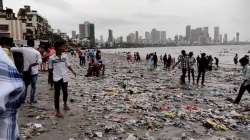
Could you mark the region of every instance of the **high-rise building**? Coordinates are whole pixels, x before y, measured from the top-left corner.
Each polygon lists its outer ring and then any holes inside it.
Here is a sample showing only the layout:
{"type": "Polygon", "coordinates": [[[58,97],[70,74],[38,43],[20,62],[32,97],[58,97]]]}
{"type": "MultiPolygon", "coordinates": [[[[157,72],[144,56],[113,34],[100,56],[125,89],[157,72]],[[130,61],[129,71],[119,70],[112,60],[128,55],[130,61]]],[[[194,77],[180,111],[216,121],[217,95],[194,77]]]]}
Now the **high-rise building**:
{"type": "Polygon", "coordinates": [[[127,43],[135,43],[136,37],[137,36],[133,33],[130,33],[127,37],[127,43]]]}
{"type": "Polygon", "coordinates": [[[239,43],[239,37],[240,35],[238,31],[236,34],[236,43],[239,43]]]}
{"type": "Polygon", "coordinates": [[[76,39],[76,31],[72,31],[72,39],[76,39]]]}
{"type": "Polygon", "coordinates": [[[202,33],[202,28],[195,28],[197,29],[192,29],[191,32],[191,43],[194,44],[201,44],[201,40],[203,32],[202,33]]]}
{"type": "Polygon", "coordinates": [[[226,34],[224,34],[223,42],[225,45],[228,41],[228,35],[226,34]]]}
{"type": "Polygon", "coordinates": [[[191,39],[191,25],[187,25],[186,28],[186,41],[189,41],[190,43],[191,39]]]}
{"type": "Polygon", "coordinates": [[[110,28],[108,31],[109,35],[108,36],[108,42],[113,42],[114,41],[113,36],[113,32],[110,28]]]}
{"type": "Polygon", "coordinates": [[[210,39],[209,38],[209,28],[208,27],[204,27],[202,30],[202,32],[200,40],[202,45],[204,45],[208,44],[210,39]]]}
{"type": "Polygon", "coordinates": [[[84,22],[84,24],[80,24],[79,27],[80,40],[87,39],[88,39],[90,43],[90,47],[94,47],[95,45],[95,28],[94,24],[93,24],[89,22],[84,22]]]}
{"type": "Polygon", "coordinates": [[[0,0],[0,11],[4,10],[3,9],[3,2],[4,1],[0,0]]]}
{"type": "Polygon", "coordinates": [[[159,44],[161,39],[161,36],[160,33],[161,35],[160,31],[155,30],[157,29],[152,29],[151,34],[151,40],[153,44],[159,44]]]}
{"type": "Polygon", "coordinates": [[[160,33],[161,43],[166,43],[167,38],[166,35],[166,31],[161,31],[160,33]]]}
{"type": "Polygon", "coordinates": [[[220,39],[219,43],[222,44],[223,42],[223,38],[221,33],[220,35],[220,39]]]}
{"type": "Polygon", "coordinates": [[[150,32],[145,32],[145,43],[147,43],[147,44],[151,43],[151,36],[150,32]]]}
{"type": "Polygon", "coordinates": [[[137,31],[135,32],[136,40],[135,38],[135,43],[139,43],[139,32],[137,31]]]}
{"type": "Polygon", "coordinates": [[[214,43],[219,43],[220,41],[220,36],[219,27],[217,26],[215,27],[214,28],[214,43]]]}
{"type": "Polygon", "coordinates": [[[103,35],[101,35],[100,38],[100,43],[104,43],[103,35]]]}

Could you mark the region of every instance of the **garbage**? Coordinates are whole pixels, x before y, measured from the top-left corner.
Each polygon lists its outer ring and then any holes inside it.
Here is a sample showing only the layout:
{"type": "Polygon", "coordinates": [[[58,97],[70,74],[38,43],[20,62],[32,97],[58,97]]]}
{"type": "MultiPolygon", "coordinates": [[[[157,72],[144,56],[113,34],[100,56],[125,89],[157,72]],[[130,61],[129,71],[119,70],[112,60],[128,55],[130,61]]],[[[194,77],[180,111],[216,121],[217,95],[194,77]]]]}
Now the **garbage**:
{"type": "Polygon", "coordinates": [[[208,119],[204,124],[204,126],[208,128],[212,128],[216,130],[227,131],[229,130],[226,126],[222,124],[218,124],[218,123],[212,120],[208,119]]]}
{"type": "MultiPolygon", "coordinates": [[[[69,83],[69,91],[70,97],[68,103],[72,110],[66,113],[64,119],[58,119],[54,117],[53,98],[53,91],[47,91],[47,75],[42,73],[38,79],[44,82],[38,85],[38,91],[46,94],[39,94],[39,102],[38,106],[46,109],[38,109],[25,104],[21,111],[21,130],[22,136],[34,138],[45,132],[44,126],[52,132],[44,135],[49,135],[57,132],[72,137],[70,140],[79,139],[106,139],[115,140],[120,139],[135,140],[139,139],[146,140],[168,139],[185,140],[192,140],[191,136],[198,139],[217,137],[222,139],[226,139],[225,135],[229,134],[233,135],[239,132],[244,132],[250,129],[250,119],[249,110],[244,110],[249,103],[248,94],[245,94],[240,105],[235,105],[230,102],[235,99],[236,93],[242,81],[239,69],[235,70],[231,65],[225,67],[221,64],[220,68],[216,71],[208,72],[206,76],[206,87],[194,85],[183,86],[179,85],[180,70],[162,70],[163,64],[159,62],[159,68],[155,71],[148,72],[142,63],[135,64],[128,66],[124,63],[125,57],[109,54],[107,57],[107,65],[104,77],[93,77],[85,78],[83,73],[87,72],[85,67],[75,69],[79,75],[76,79],[72,79],[69,83]],[[26,122],[34,122],[38,123],[27,127],[26,122]],[[60,127],[65,125],[65,129],[60,127]],[[222,131],[228,131],[226,134],[222,131]],[[131,70],[131,73],[126,73],[131,70]]],[[[79,60],[72,58],[75,62],[79,60]]],[[[64,102],[61,101],[61,107],[64,102]]],[[[73,67],[76,64],[72,63],[73,67]]]]}
{"type": "Polygon", "coordinates": [[[103,133],[101,132],[95,132],[95,136],[100,137],[98,138],[102,138],[103,137],[103,133]]]}
{"type": "Polygon", "coordinates": [[[128,140],[136,140],[137,139],[134,134],[129,134],[129,136],[125,139],[128,140]]]}
{"type": "Polygon", "coordinates": [[[40,134],[45,132],[46,131],[43,126],[42,124],[36,123],[30,123],[26,124],[26,125],[23,131],[23,134],[25,138],[32,138],[34,136],[40,135],[40,134]]]}

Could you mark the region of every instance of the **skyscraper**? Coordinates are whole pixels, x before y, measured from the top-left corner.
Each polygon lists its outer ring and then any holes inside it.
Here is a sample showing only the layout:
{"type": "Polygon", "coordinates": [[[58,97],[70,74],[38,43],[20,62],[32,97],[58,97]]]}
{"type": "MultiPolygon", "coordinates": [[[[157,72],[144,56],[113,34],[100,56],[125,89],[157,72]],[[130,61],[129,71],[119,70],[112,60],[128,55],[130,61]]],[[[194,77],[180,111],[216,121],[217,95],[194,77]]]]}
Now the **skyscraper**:
{"type": "Polygon", "coordinates": [[[100,43],[104,43],[103,35],[101,35],[100,38],[100,43]]]}
{"type": "Polygon", "coordinates": [[[108,42],[113,42],[113,32],[110,28],[108,31],[109,33],[108,38],[108,42]]]}
{"type": "Polygon", "coordinates": [[[4,1],[0,0],[0,11],[4,10],[3,9],[3,2],[4,1]]]}
{"type": "Polygon", "coordinates": [[[135,33],[136,37],[135,42],[138,43],[139,43],[139,32],[137,30],[135,33]]]}
{"type": "Polygon", "coordinates": [[[72,39],[76,39],[76,31],[72,31],[72,39]]]}
{"type": "Polygon", "coordinates": [[[151,34],[151,40],[153,44],[157,44],[160,43],[160,39],[161,35],[160,36],[160,31],[155,30],[157,29],[152,29],[151,34]]]}
{"type": "Polygon", "coordinates": [[[127,43],[135,43],[136,37],[137,36],[133,33],[130,33],[127,37],[127,43]]]}
{"type": "Polygon", "coordinates": [[[161,40],[161,43],[166,43],[167,38],[166,35],[166,31],[161,31],[160,34],[161,38],[160,36],[161,40]]]}
{"type": "Polygon", "coordinates": [[[219,43],[222,44],[223,42],[223,38],[221,33],[220,35],[220,39],[219,43]]]}
{"type": "Polygon", "coordinates": [[[145,39],[147,44],[151,43],[151,36],[150,32],[145,32],[145,39]]]}
{"type": "Polygon", "coordinates": [[[228,41],[228,35],[226,34],[224,34],[223,42],[225,45],[228,41]]]}
{"type": "Polygon", "coordinates": [[[84,24],[80,24],[79,27],[80,40],[87,39],[90,41],[90,46],[93,47],[95,46],[95,28],[94,24],[93,24],[89,22],[84,22],[84,24]]]}
{"type": "Polygon", "coordinates": [[[186,41],[191,41],[191,25],[187,25],[186,28],[186,41]]]}
{"type": "Polygon", "coordinates": [[[236,43],[239,43],[239,37],[240,35],[238,31],[236,34],[236,43]]]}
{"type": "Polygon", "coordinates": [[[201,44],[205,45],[208,44],[210,39],[209,38],[209,28],[208,27],[204,27],[202,30],[201,39],[200,37],[201,44]]]}
{"type": "Polygon", "coordinates": [[[219,27],[217,26],[218,27],[214,27],[214,43],[219,43],[220,41],[220,36],[219,27]]]}

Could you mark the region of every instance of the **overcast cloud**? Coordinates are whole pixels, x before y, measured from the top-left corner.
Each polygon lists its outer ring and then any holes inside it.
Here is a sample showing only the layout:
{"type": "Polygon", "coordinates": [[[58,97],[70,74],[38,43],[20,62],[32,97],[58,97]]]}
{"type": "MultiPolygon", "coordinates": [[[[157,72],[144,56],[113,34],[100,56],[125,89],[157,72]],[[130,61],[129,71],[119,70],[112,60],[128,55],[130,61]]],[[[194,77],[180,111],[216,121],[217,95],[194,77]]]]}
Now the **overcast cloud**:
{"type": "Polygon", "coordinates": [[[213,38],[213,26],[220,26],[221,32],[224,33],[228,33],[231,40],[234,37],[236,32],[240,32],[241,40],[250,40],[250,8],[249,10],[250,0],[4,0],[4,6],[12,8],[17,12],[17,10],[25,5],[31,5],[33,9],[37,10],[43,16],[47,18],[54,29],[58,28],[63,31],[69,33],[73,30],[79,31],[78,24],[87,21],[95,23],[96,29],[96,35],[97,39],[101,34],[107,39],[108,29],[113,29],[115,37],[121,36],[125,36],[131,32],[138,30],[143,37],[145,31],[150,31],[154,28],[167,31],[167,36],[172,38],[176,34],[185,34],[185,26],[188,24],[192,25],[192,28],[207,26],[209,26],[210,34],[213,38]]]}

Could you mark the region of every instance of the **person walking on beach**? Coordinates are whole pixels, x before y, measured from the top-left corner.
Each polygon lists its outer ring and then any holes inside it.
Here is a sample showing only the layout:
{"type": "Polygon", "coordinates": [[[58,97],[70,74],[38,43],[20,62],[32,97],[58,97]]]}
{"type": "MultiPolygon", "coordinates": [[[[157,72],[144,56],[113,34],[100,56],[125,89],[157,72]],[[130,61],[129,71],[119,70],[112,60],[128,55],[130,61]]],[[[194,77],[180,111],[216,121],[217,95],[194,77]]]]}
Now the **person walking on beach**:
{"type": "Polygon", "coordinates": [[[86,54],[84,50],[82,48],[79,52],[79,54],[80,66],[85,66],[86,64],[86,57],[85,59],[86,55],[84,54],[86,54]]]}
{"type": "Polygon", "coordinates": [[[249,61],[249,57],[248,59],[245,55],[245,57],[241,58],[239,61],[241,65],[243,68],[242,73],[243,71],[244,80],[242,84],[241,85],[238,95],[234,101],[234,104],[239,104],[243,95],[244,94],[246,90],[250,93],[250,70],[249,61]]]}
{"type": "Polygon", "coordinates": [[[24,47],[20,48],[16,47],[11,48],[11,51],[14,52],[22,53],[23,55],[24,64],[23,71],[23,78],[25,85],[25,100],[27,95],[28,90],[28,86],[31,85],[30,96],[30,102],[28,103],[32,104],[37,103],[36,96],[36,85],[38,77],[39,71],[39,64],[43,63],[42,62],[42,57],[40,53],[40,52],[33,48],[34,46],[34,40],[28,40],[28,47],[24,47]]]}
{"type": "Polygon", "coordinates": [[[212,71],[213,63],[213,59],[211,55],[207,57],[208,63],[208,67],[207,67],[209,71],[212,71]]]}
{"type": "Polygon", "coordinates": [[[158,62],[158,58],[156,52],[155,52],[153,56],[154,68],[155,70],[157,68],[158,62]]]}
{"type": "Polygon", "coordinates": [[[169,53],[167,60],[167,68],[169,69],[174,62],[174,58],[173,60],[171,56],[169,53]]]}
{"type": "Polygon", "coordinates": [[[163,58],[164,66],[164,68],[167,68],[167,55],[166,52],[163,58]]]}
{"type": "Polygon", "coordinates": [[[180,79],[180,83],[183,85],[187,84],[186,83],[185,81],[186,77],[186,74],[188,66],[188,57],[185,50],[183,50],[182,49],[181,54],[178,58],[178,62],[172,67],[175,68],[179,63],[182,71],[182,74],[180,79]]]}
{"type": "Polygon", "coordinates": [[[238,63],[238,54],[236,54],[234,58],[234,64],[237,65],[238,63]]]}
{"type": "Polygon", "coordinates": [[[189,85],[191,81],[190,78],[191,80],[191,74],[192,76],[193,82],[193,86],[195,83],[194,68],[196,61],[196,60],[193,55],[193,52],[191,52],[189,53],[188,64],[188,75],[189,85]]]}
{"type": "Polygon", "coordinates": [[[197,85],[199,85],[199,80],[201,76],[202,78],[201,85],[204,86],[206,85],[204,85],[205,79],[205,74],[207,69],[208,63],[208,61],[205,53],[203,53],[202,52],[201,57],[198,62],[198,74],[197,81],[197,85]]]}
{"type": "Polygon", "coordinates": [[[57,117],[63,117],[63,116],[60,110],[60,90],[61,88],[63,93],[64,109],[65,111],[69,110],[68,103],[67,105],[68,93],[68,81],[69,83],[68,70],[70,70],[76,77],[76,75],[75,71],[71,68],[67,54],[63,53],[64,49],[65,43],[64,41],[59,41],[55,43],[54,46],[56,50],[56,55],[50,58],[49,63],[50,67],[54,68],[53,69],[53,77],[55,93],[54,98],[54,103],[56,111],[55,117],[56,116],[57,117]]]}
{"type": "Polygon", "coordinates": [[[219,59],[216,57],[214,57],[215,61],[215,64],[218,70],[219,67],[219,59]]]}
{"type": "Polygon", "coordinates": [[[0,47],[0,83],[1,87],[0,96],[0,139],[3,140],[20,140],[20,137],[19,130],[17,122],[18,116],[18,110],[23,102],[24,102],[24,92],[25,86],[20,74],[15,66],[13,62],[10,58],[7,53],[6,54],[1,46],[0,47]]]}

